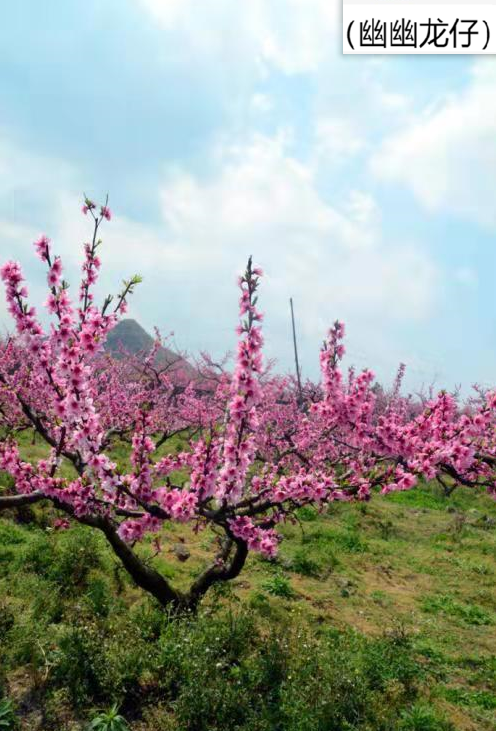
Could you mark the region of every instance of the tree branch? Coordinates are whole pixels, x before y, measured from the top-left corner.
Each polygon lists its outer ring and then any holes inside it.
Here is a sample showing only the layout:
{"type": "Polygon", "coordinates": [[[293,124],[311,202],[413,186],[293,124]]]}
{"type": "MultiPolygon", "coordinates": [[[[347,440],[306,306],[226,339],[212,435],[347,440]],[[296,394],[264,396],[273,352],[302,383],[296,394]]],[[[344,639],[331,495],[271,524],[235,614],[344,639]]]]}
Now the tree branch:
{"type": "Polygon", "coordinates": [[[248,548],[246,543],[240,539],[228,536],[222,550],[215,561],[195,580],[185,598],[185,602],[188,609],[194,610],[207,591],[216,583],[231,580],[237,577],[243,568],[248,554],[248,548]],[[233,548],[234,545],[234,552],[230,561],[228,560],[233,548]]]}
{"type": "Polygon", "coordinates": [[[46,498],[41,492],[34,492],[26,495],[21,494],[17,495],[0,495],[0,511],[8,509],[12,509],[39,502],[46,498]]]}

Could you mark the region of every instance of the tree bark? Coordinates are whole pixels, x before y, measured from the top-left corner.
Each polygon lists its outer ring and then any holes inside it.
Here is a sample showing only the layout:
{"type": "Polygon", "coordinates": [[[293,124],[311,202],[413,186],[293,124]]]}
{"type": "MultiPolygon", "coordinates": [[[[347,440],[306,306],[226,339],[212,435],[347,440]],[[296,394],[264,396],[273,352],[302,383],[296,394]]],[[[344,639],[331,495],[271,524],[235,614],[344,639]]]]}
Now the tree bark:
{"type": "Polygon", "coordinates": [[[91,515],[75,516],[72,507],[59,500],[51,498],[54,505],[82,524],[98,529],[103,533],[114,552],[128,573],[137,585],[155,597],[162,606],[176,608],[180,607],[183,602],[183,594],[174,589],[160,573],[146,564],[118,534],[117,530],[109,518],[91,515]]]}
{"type": "Polygon", "coordinates": [[[9,509],[13,509],[39,502],[44,499],[46,499],[44,495],[34,491],[33,493],[24,495],[23,494],[15,495],[0,495],[0,511],[9,509]]]}
{"type": "Polygon", "coordinates": [[[112,524],[108,520],[102,519],[101,524],[97,526],[104,534],[114,552],[137,585],[154,596],[161,605],[166,608],[178,609],[184,604],[184,596],[172,587],[166,579],[157,571],[146,565],[120,537],[112,524]]]}
{"type": "Polygon", "coordinates": [[[215,562],[204,571],[193,583],[185,597],[185,605],[191,611],[195,611],[200,601],[211,587],[216,583],[228,581],[237,577],[244,567],[248,553],[248,549],[246,543],[238,539],[227,538],[225,548],[220,557],[220,562],[215,562]],[[229,557],[234,544],[234,555],[228,560],[229,557]]]}

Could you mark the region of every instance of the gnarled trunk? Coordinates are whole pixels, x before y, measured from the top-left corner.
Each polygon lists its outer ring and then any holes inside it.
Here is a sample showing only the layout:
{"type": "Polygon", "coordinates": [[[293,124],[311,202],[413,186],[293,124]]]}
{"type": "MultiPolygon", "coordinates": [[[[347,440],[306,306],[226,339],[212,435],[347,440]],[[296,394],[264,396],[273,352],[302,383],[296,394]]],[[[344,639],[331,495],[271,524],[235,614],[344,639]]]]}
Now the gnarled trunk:
{"type": "Polygon", "coordinates": [[[168,580],[139,557],[128,544],[121,539],[115,526],[108,518],[101,516],[75,516],[71,507],[59,500],[45,497],[42,493],[37,492],[27,495],[14,495],[0,496],[0,511],[29,505],[49,499],[55,507],[61,510],[80,523],[99,530],[104,534],[107,541],[127,572],[138,586],[155,598],[161,606],[174,612],[195,612],[201,600],[214,584],[231,580],[237,577],[245,565],[248,549],[244,541],[230,536],[226,537],[221,550],[215,561],[200,574],[185,594],[172,587],[168,580]]]}

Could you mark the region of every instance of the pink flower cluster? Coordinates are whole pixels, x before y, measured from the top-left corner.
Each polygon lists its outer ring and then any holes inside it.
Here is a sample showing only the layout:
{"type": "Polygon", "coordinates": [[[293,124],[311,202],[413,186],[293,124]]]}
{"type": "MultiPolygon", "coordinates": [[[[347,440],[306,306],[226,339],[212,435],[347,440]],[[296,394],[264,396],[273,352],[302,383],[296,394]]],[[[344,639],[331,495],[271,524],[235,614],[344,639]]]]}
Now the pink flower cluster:
{"type": "MultiPolygon", "coordinates": [[[[84,205],[82,206],[81,210],[84,215],[88,215],[88,212],[92,213],[97,207],[95,203],[89,199],[85,199],[84,205]]],[[[112,217],[111,209],[105,204],[100,207],[100,217],[110,221],[112,217]]]]}
{"type": "Polygon", "coordinates": [[[195,493],[185,489],[179,489],[175,488],[171,490],[162,488],[157,491],[158,502],[172,519],[181,522],[187,522],[193,519],[196,515],[198,500],[195,493]]]}
{"type": "Polygon", "coordinates": [[[121,539],[129,543],[133,543],[142,539],[145,534],[152,532],[159,532],[161,525],[161,521],[154,517],[146,513],[144,516],[138,519],[132,519],[123,521],[119,526],[118,533],[121,539]]]}
{"type": "Polygon", "coordinates": [[[140,278],[129,280],[115,302],[108,296],[100,308],[95,304],[94,289],[101,267],[98,232],[101,223],[112,218],[107,204],[99,207],[87,198],[82,210],[94,224],[92,243],[85,244],[78,302],[71,303],[60,257],[53,255],[51,242],[45,235],[35,242],[36,253],[47,268],[49,328],[44,329],[27,300],[28,294],[19,263],[7,262],[0,270],[17,335],[0,344],[0,424],[11,437],[0,440],[0,468],[13,476],[18,494],[40,493],[78,521],[95,516],[110,521],[123,540],[133,543],[169,520],[193,523],[197,530],[209,524],[239,544],[272,558],[279,544],[278,523],[292,518],[297,507],[310,504],[322,509],[332,501],[369,500],[376,493],[411,489],[423,479],[484,488],[496,496],[496,392],[477,392],[476,398],[461,407],[455,395],[444,392],[416,401],[399,395],[405,367],[401,366],[390,392],[379,387],[371,370],[342,372],[344,324],[335,322],[320,353],[321,382],[297,384],[293,378],[274,375],[263,362],[262,316],[256,305],[262,271],[250,263],[240,280],[238,343],[233,374],[209,359],[191,375],[191,368],[160,365],[161,340],[158,334],[150,352],[115,358],[103,351],[104,340],[126,308],[126,298],[140,278]],[[49,445],[49,456],[37,462],[23,461],[14,435],[29,426],[49,445]],[[107,452],[115,439],[131,443],[130,468],[120,471],[107,452]],[[158,450],[178,434],[187,445],[177,453],[165,453],[158,450]],[[76,475],[68,479],[60,469],[63,462],[71,462],[76,475]]]}
{"type": "Polygon", "coordinates": [[[241,291],[240,304],[240,317],[244,319],[237,329],[241,338],[239,342],[231,389],[231,397],[228,407],[229,420],[223,445],[223,465],[219,474],[217,496],[231,503],[236,503],[242,496],[249,467],[253,462],[255,454],[255,440],[253,434],[258,427],[257,408],[261,395],[259,376],[262,370],[262,351],[263,339],[260,328],[256,323],[262,321],[262,316],[255,306],[256,299],[255,295],[263,272],[258,268],[252,269],[250,258],[245,275],[238,280],[241,291]]]}
{"type": "Polygon", "coordinates": [[[273,558],[277,554],[277,550],[280,538],[275,530],[271,528],[263,528],[254,524],[251,518],[244,516],[239,516],[229,521],[230,528],[234,536],[245,541],[249,549],[253,551],[261,554],[268,558],[273,558]]]}

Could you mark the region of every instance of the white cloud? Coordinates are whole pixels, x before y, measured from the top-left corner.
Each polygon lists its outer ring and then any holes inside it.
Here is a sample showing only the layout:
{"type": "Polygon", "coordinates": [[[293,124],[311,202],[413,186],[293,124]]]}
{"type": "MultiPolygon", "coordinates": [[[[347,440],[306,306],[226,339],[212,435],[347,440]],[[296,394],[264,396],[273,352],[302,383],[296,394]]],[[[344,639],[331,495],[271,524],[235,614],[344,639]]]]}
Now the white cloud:
{"type": "Polygon", "coordinates": [[[260,93],[256,93],[251,96],[250,104],[253,110],[257,112],[264,113],[270,113],[273,109],[273,102],[270,96],[266,94],[260,93]]]}
{"type": "Polygon", "coordinates": [[[371,161],[371,170],[385,181],[402,183],[410,188],[421,203],[430,211],[447,211],[489,226],[496,226],[496,208],[494,204],[494,191],[496,187],[496,67],[493,63],[479,62],[474,66],[470,83],[463,91],[451,95],[412,120],[408,126],[385,141],[371,161]]]}
{"type": "Polygon", "coordinates": [[[244,3],[225,0],[138,0],[157,22],[169,31],[180,32],[186,39],[195,55],[207,51],[213,56],[224,58],[227,63],[232,63],[232,59],[244,56],[245,60],[275,67],[288,74],[314,71],[335,45],[335,32],[338,27],[341,4],[338,0],[248,0],[244,3]]]}
{"type": "Polygon", "coordinates": [[[0,193],[3,203],[9,200],[11,207],[11,212],[15,213],[18,200],[20,205],[25,196],[58,186],[67,184],[75,172],[73,168],[63,160],[32,153],[13,141],[9,135],[0,129],[0,193]]]}
{"type": "Polygon", "coordinates": [[[315,127],[316,146],[315,153],[320,162],[322,157],[333,164],[355,155],[363,151],[366,145],[365,141],[358,131],[354,122],[343,118],[335,117],[318,118],[315,127]]]}
{"type": "Polygon", "coordinates": [[[172,29],[181,20],[183,13],[185,3],[184,0],[141,0],[142,6],[143,4],[166,29],[172,29]]]}
{"type": "Polygon", "coordinates": [[[373,224],[377,225],[380,221],[380,211],[373,197],[369,194],[356,190],[351,190],[346,208],[351,218],[357,222],[367,226],[373,224]]]}
{"type": "Polygon", "coordinates": [[[222,260],[223,271],[239,267],[251,252],[269,273],[268,297],[279,303],[292,294],[299,297],[306,332],[321,335],[330,318],[353,312],[389,320],[422,318],[428,314],[435,296],[436,271],[429,258],[417,247],[406,245],[386,245],[382,240],[379,210],[372,196],[353,190],[341,210],[327,202],[319,192],[311,168],[289,154],[286,137],[282,135],[271,138],[255,136],[244,144],[224,147],[216,153],[221,168],[214,178],[204,181],[180,172],[162,189],[164,219],[178,259],[183,255],[185,267],[217,268],[222,260]]]}
{"type": "Polygon", "coordinates": [[[302,238],[320,240],[329,236],[333,237],[337,248],[362,248],[370,243],[373,233],[366,227],[359,227],[354,221],[323,202],[316,188],[311,168],[287,154],[288,137],[284,133],[271,138],[256,134],[243,144],[221,146],[215,153],[220,169],[217,176],[205,182],[180,172],[163,188],[162,195],[164,216],[170,230],[177,236],[184,237],[186,232],[188,243],[200,244],[198,253],[201,257],[205,232],[209,231],[209,251],[235,245],[241,248],[265,238],[268,243],[300,246],[302,238]]]}
{"type": "MultiPolygon", "coordinates": [[[[290,132],[283,131],[272,137],[253,135],[235,143],[222,143],[212,154],[215,171],[204,179],[181,170],[170,171],[160,190],[162,221],[147,225],[119,215],[102,229],[103,277],[99,287],[99,297],[114,289],[121,278],[137,271],[146,279],[132,303],[132,314],[148,327],[157,324],[166,330],[174,329],[188,348],[226,349],[233,346],[232,327],[236,320],[235,277],[251,253],[268,273],[261,294],[262,306],[266,312],[269,353],[278,356],[287,344],[287,299],[293,295],[298,305],[298,324],[302,337],[312,344],[312,359],[316,361],[316,346],[336,316],[352,322],[355,341],[371,344],[371,324],[380,330],[384,342],[397,325],[421,320],[429,315],[438,292],[437,271],[428,256],[413,244],[393,244],[383,241],[380,209],[368,192],[352,189],[339,206],[331,204],[319,189],[314,167],[294,157],[290,132]]],[[[89,239],[88,220],[79,213],[80,201],[71,191],[52,191],[52,210],[46,212],[55,224],[50,232],[56,252],[62,254],[72,286],[71,291],[76,291],[82,241],[89,239]]],[[[37,304],[44,300],[44,276],[41,268],[34,293],[37,304]]],[[[12,230],[12,241],[33,241],[31,231],[12,230]]],[[[33,254],[29,244],[22,249],[22,263],[31,262],[33,254]]]]}
{"type": "MultiPolygon", "coordinates": [[[[115,290],[116,279],[138,271],[145,276],[145,284],[133,302],[133,313],[145,323],[169,326],[171,302],[181,301],[183,311],[203,313],[206,299],[215,319],[219,319],[224,329],[236,320],[234,277],[251,253],[267,272],[262,295],[268,330],[275,342],[286,329],[286,302],[290,295],[297,299],[299,326],[303,335],[318,342],[334,318],[353,319],[357,339],[374,321],[387,331],[388,323],[411,322],[425,318],[431,311],[438,287],[436,269],[426,254],[412,244],[390,244],[382,240],[381,213],[372,195],[360,190],[351,190],[339,207],[328,202],[319,190],[313,167],[291,156],[291,135],[284,131],[272,137],[256,135],[235,144],[222,144],[212,153],[217,172],[203,180],[179,169],[169,174],[160,191],[162,222],[154,225],[140,223],[119,215],[102,229],[104,270],[99,295],[115,290]]],[[[52,232],[55,250],[63,255],[71,282],[76,280],[80,262],[80,242],[89,239],[88,220],[79,213],[79,197],[64,191],[53,197],[55,228],[52,232]]],[[[21,258],[28,261],[33,252],[25,249],[21,258]]],[[[18,236],[32,241],[23,230],[18,236]]]]}
{"type": "Polygon", "coordinates": [[[10,251],[12,251],[11,245],[21,241],[25,241],[30,243],[35,240],[37,233],[34,228],[24,225],[20,223],[7,220],[0,220],[0,239],[4,244],[5,249],[9,248],[10,251]]]}

